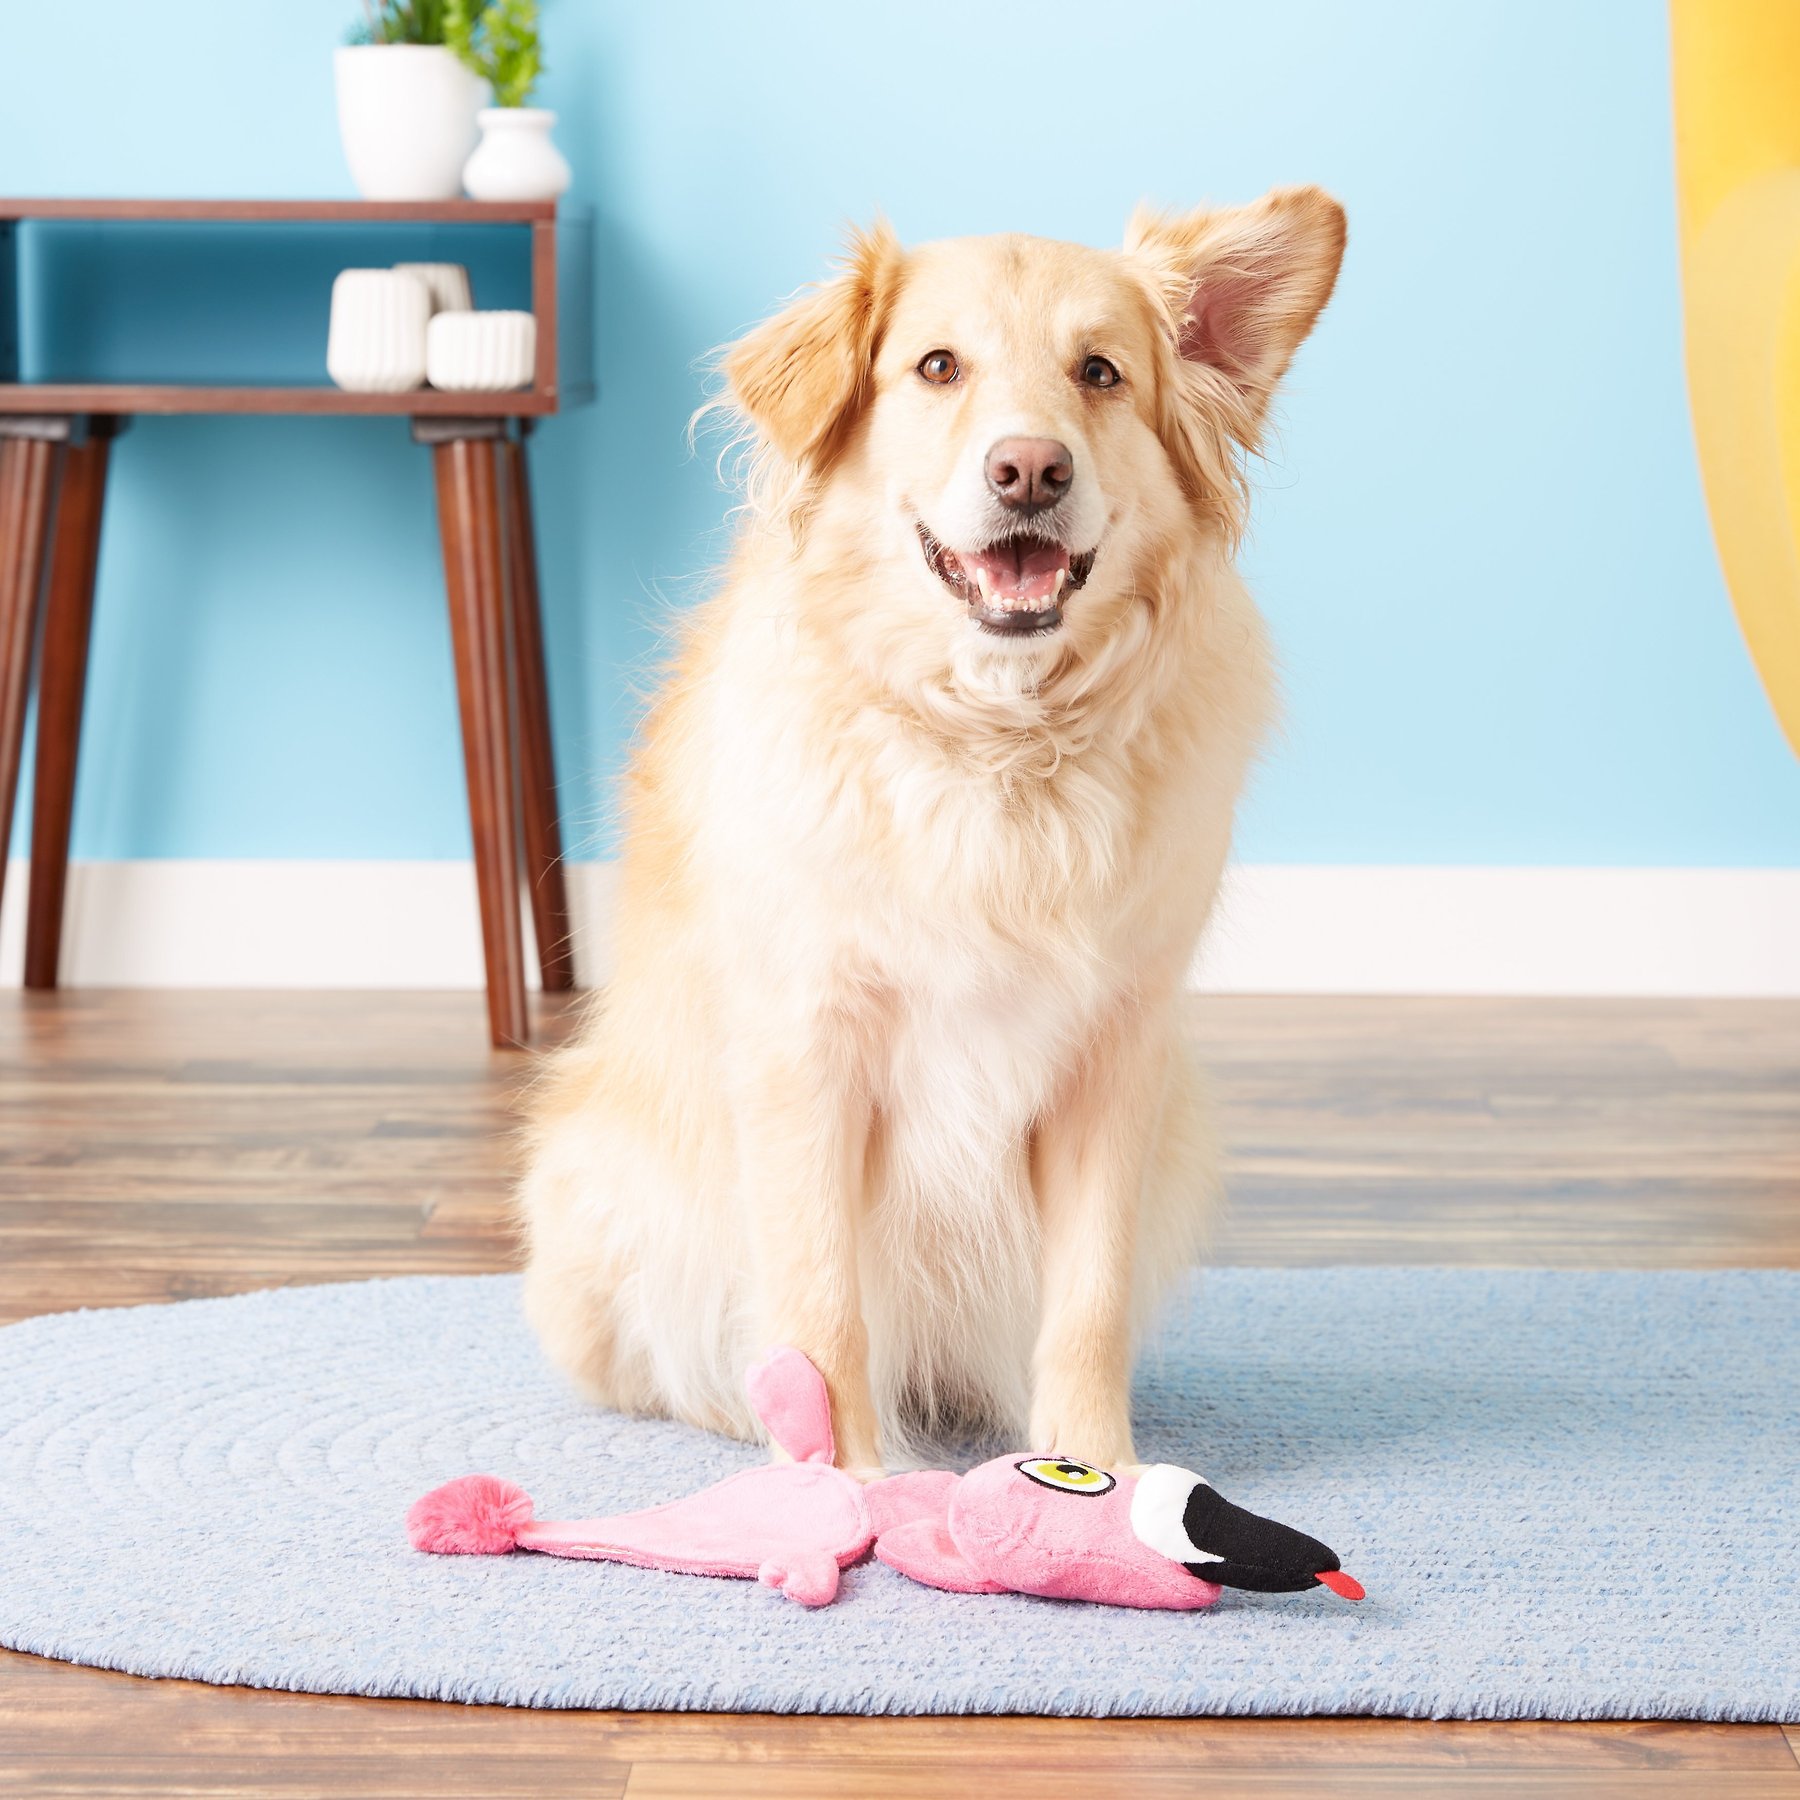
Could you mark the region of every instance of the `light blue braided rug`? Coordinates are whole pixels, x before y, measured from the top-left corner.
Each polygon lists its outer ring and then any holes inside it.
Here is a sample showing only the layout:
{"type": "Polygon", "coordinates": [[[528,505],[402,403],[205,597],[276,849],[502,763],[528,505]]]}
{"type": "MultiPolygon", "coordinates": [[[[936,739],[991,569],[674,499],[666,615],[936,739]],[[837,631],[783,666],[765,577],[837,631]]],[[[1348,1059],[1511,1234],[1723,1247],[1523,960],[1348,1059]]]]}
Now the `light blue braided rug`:
{"type": "Polygon", "coordinates": [[[849,1570],[839,1603],[811,1613],[759,1585],[528,1556],[433,1559],[410,1551],[401,1521],[412,1498],[451,1475],[490,1470],[525,1484],[545,1517],[587,1516],[688,1493],[757,1453],[676,1425],[623,1420],[582,1406],[540,1362],[511,1278],[410,1278],[33,1319],[0,1334],[0,1643],[142,1674],[325,1692],[592,1707],[1087,1714],[1348,1713],[1472,1717],[1800,1719],[1800,1273],[1590,1274],[1400,1270],[1215,1271],[1177,1307],[1139,1375],[1140,1455],[1201,1470],[1231,1498],[1323,1536],[1369,1589],[1360,1607],[1319,1590],[1282,1598],[1230,1592],[1211,1613],[1163,1614],[930,1591],[875,1563],[849,1570]]]}

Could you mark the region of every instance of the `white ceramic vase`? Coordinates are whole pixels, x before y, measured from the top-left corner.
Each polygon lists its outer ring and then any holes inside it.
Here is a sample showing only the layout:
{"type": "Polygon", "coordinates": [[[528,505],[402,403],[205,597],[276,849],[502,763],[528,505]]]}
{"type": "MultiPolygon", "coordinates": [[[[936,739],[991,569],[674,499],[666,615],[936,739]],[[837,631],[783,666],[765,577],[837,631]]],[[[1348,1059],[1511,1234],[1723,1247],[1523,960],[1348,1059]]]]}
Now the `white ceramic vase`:
{"type": "Polygon", "coordinates": [[[536,320],[532,313],[512,311],[440,312],[430,320],[427,335],[427,376],[433,388],[466,392],[508,391],[530,386],[535,370],[536,320]]]}
{"type": "Polygon", "coordinates": [[[425,379],[427,328],[431,313],[431,294],[415,276],[386,269],[351,269],[340,272],[333,284],[327,355],[327,370],[338,387],[357,392],[404,392],[419,387],[425,379]]]}
{"type": "Polygon", "coordinates": [[[487,85],[440,45],[357,45],[335,50],[335,71],[340,136],[353,181],[364,200],[430,201],[460,198],[462,171],[477,140],[477,120],[488,97],[487,85]]]}
{"type": "Polygon", "coordinates": [[[432,312],[471,310],[473,306],[472,289],[467,269],[461,265],[442,263],[404,263],[393,265],[393,272],[407,274],[422,282],[430,295],[432,312]]]}
{"type": "Polygon", "coordinates": [[[471,198],[486,201],[526,201],[555,199],[568,189],[571,179],[571,167],[549,137],[558,115],[542,108],[486,108],[479,113],[481,141],[462,172],[462,183],[471,198]]]}

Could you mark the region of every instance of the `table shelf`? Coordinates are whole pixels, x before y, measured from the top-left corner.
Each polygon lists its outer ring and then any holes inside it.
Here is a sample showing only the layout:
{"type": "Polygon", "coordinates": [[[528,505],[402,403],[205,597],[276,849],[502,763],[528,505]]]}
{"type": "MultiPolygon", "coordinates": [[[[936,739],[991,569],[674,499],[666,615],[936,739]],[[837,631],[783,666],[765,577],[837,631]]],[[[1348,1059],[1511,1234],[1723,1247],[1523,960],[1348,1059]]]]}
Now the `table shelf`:
{"type": "MultiPolygon", "coordinates": [[[[156,415],[330,415],[523,418],[549,415],[594,399],[589,322],[592,298],[592,210],[555,201],[501,202],[472,201],[378,202],[342,200],[0,198],[0,417],[67,414],[156,415]],[[20,367],[20,304],[17,240],[21,228],[40,226],[234,225],[254,226],[323,224],[348,227],[483,226],[525,228],[532,311],[537,321],[537,359],[531,387],[499,393],[468,393],[423,389],[394,394],[350,393],[317,379],[285,382],[86,380],[20,381],[22,373],[81,374],[81,369],[27,370],[20,367]]],[[[327,325],[322,313],[318,325],[321,346],[327,325]]]]}

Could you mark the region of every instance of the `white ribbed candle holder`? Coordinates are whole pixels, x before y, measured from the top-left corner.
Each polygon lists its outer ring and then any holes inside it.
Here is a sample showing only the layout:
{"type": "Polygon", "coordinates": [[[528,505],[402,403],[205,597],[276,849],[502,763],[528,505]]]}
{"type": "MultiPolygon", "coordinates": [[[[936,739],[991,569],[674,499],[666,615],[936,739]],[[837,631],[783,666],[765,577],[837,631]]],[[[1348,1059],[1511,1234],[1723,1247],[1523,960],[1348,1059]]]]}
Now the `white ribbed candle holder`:
{"type": "Polygon", "coordinates": [[[340,272],[333,284],[326,367],[334,383],[351,392],[400,392],[420,387],[426,374],[426,330],[432,304],[426,286],[413,276],[386,269],[353,269],[340,272]]]}
{"type": "Polygon", "coordinates": [[[456,391],[509,391],[530,385],[534,375],[536,347],[536,319],[531,313],[511,311],[441,312],[430,320],[427,335],[427,374],[432,387],[456,391]]]}
{"type": "Polygon", "coordinates": [[[470,311],[473,305],[471,284],[467,269],[461,265],[442,263],[404,263],[393,266],[393,272],[408,274],[424,283],[430,295],[433,313],[448,311],[470,311]]]}

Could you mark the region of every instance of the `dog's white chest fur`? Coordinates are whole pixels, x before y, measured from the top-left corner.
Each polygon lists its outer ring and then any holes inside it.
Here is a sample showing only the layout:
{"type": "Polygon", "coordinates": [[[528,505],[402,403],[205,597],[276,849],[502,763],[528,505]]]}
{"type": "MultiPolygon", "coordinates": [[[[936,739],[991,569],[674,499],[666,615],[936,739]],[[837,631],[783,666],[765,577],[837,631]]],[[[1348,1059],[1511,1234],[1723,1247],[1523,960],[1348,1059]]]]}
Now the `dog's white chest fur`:
{"type": "Polygon", "coordinates": [[[841,863],[849,886],[870,897],[850,958],[850,986],[871,996],[854,1041],[871,1113],[861,1263],[876,1391],[907,1394],[909,1410],[1020,1414],[1039,1280],[1039,1223],[1030,1170],[1032,1139],[1122,976],[1110,951],[1122,825],[1087,789],[1082,771],[1065,766],[1053,781],[1019,784],[916,767],[892,782],[893,816],[911,851],[903,874],[841,863]]]}
{"type": "Polygon", "coordinates": [[[1118,908],[1125,824],[1105,785],[1071,761],[1047,779],[951,769],[920,755],[873,772],[867,804],[885,807],[907,853],[897,867],[872,864],[847,833],[839,866],[871,903],[862,908],[857,940],[845,947],[854,978],[882,997],[871,1013],[865,1073],[872,1099],[909,1166],[903,1178],[935,1204],[962,1204],[989,1197],[997,1167],[1010,1165],[1122,975],[1112,953],[1114,915],[1118,908]]]}

